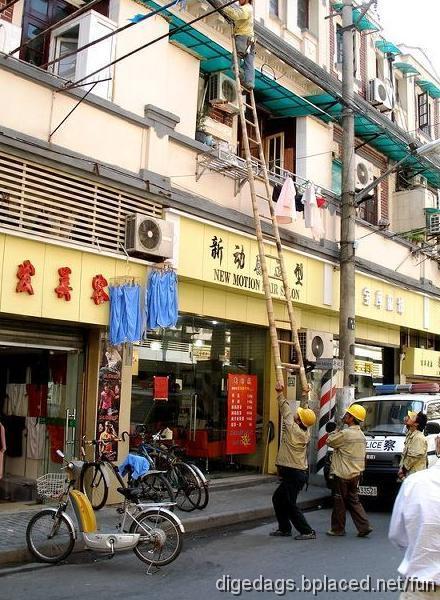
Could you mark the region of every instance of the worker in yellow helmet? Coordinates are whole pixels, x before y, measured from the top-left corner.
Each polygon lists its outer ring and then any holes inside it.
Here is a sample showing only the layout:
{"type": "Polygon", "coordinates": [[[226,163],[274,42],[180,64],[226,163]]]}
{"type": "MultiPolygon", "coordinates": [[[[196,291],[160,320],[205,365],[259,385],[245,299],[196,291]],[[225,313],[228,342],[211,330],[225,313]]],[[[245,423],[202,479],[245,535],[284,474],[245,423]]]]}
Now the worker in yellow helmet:
{"type": "Polygon", "coordinates": [[[366,439],[360,428],[360,423],[365,420],[366,412],[365,408],[358,404],[352,404],[346,411],[342,422],[348,427],[341,430],[336,430],[328,435],[327,445],[334,449],[332,456],[331,471],[334,477],[334,505],[331,520],[331,528],[326,534],[333,536],[345,536],[346,511],[348,510],[358,531],[358,537],[366,537],[372,532],[367,515],[359,499],[358,490],[360,476],[365,469],[366,439]]]}
{"type": "Polygon", "coordinates": [[[423,432],[426,426],[427,420],[427,415],[422,412],[408,411],[407,415],[404,420],[407,430],[403,453],[402,454],[399,467],[398,478],[401,480],[405,479],[408,475],[427,468],[427,453],[428,447],[427,440],[423,432]]]}
{"type": "Polygon", "coordinates": [[[270,533],[270,536],[283,537],[292,535],[292,526],[300,533],[295,536],[295,540],[308,540],[316,538],[316,533],[310,526],[302,512],[297,505],[297,496],[306,483],[308,476],[308,467],[307,450],[310,439],[310,429],[316,421],[316,414],[310,409],[298,408],[296,415],[292,410],[283,393],[284,388],[283,384],[277,384],[276,389],[278,396],[279,408],[283,421],[280,445],[276,462],[281,479],[281,483],[274,493],[272,500],[278,524],[278,529],[270,533]]]}
{"type": "MultiPolygon", "coordinates": [[[[255,84],[255,74],[254,70],[255,54],[254,23],[254,15],[253,11],[252,0],[239,0],[239,7],[231,6],[223,8],[223,13],[233,21],[234,25],[234,35],[238,56],[241,63],[240,77],[243,86],[248,89],[253,89],[255,84]]],[[[220,2],[217,0],[210,0],[213,5],[220,8],[226,1],[220,2]]]]}

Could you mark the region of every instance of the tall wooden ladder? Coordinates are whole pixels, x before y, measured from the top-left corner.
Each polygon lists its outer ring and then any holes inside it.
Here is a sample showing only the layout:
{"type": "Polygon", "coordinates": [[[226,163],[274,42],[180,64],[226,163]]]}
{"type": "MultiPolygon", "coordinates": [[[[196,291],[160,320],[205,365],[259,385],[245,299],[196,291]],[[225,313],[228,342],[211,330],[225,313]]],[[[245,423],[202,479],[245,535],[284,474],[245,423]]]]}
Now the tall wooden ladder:
{"type": "Polygon", "coordinates": [[[248,90],[242,87],[239,74],[240,72],[239,61],[234,34],[232,36],[233,60],[234,64],[236,88],[243,143],[246,161],[248,180],[250,189],[262,277],[269,327],[277,383],[284,385],[283,370],[299,372],[303,396],[301,402],[303,406],[307,404],[310,387],[307,381],[291,295],[280,236],[271,189],[258,121],[256,105],[253,90],[248,90]],[[270,283],[270,279],[276,279],[282,282],[283,288],[284,301],[287,307],[288,320],[280,320],[275,317],[270,283]],[[265,185],[265,195],[258,194],[256,190],[256,176],[250,148],[250,141],[258,148],[259,156],[259,162],[258,167],[265,185]],[[270,254],[266,253],[264,236],[262,228],[262,219],[268,219],[272,227],[272,233],[270,237],[275,241],[276,254],[270,254]],[[297,364],[283,363],[281,357],[280,344],[285,344],[296,350],[297,364]],[[291,341],[279,340],[276,325],[277,321],[290,323],[291,341]],[[270,219],[260,214],[257,198],[261,198],[268,203],[270,214],[270,219]],[[280,276],[269,274],[268,261],[275,261],[279,267],[280,276]],[[250,98],[250,104],[242,98],[245,92],[250,98]],[[252,114],[252,120],[248,119],[246,115],[248,108],[252,114]],[[254,132],[253,137],[248,136],[248,127],[254,132]]]}

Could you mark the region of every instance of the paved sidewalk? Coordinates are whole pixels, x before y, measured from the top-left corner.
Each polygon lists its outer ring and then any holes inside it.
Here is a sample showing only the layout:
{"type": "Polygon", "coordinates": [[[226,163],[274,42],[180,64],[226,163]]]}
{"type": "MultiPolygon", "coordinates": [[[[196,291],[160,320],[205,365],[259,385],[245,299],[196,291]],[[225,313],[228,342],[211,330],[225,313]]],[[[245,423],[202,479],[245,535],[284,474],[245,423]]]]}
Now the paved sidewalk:
{"type": "MultiPolygon", "coordinates": [[[[259,483],[244,487],[245,482],[230,483],[235,487],[229,487],[228,483],[224,482],[213,485],[208,506],[202,511],[198,510],[188,513],[177,510],[176,513],[182,521],[186,532],[193,532],[267,518],[274,517],[271,499],[274,490],[277,484],[277,477],[268,477],[259,483]]],[[[33,560],[26,548],[25,533],[28,521],[34,513],[40,511],[43,505],[22,505],[8,509],[3,504],[0,509],[0,566],[10,564],[25,563],[33,560]]],[[[310,485],[308,490],[301,493],[299,505],[304,509],[315,508],[324,504],[328,501],[329,495],[327,488],[310,485]]],[[[105,507],[97,513],[99,528],[104,531],[113,531],[120,519],[115,506],[105,507]]]]}

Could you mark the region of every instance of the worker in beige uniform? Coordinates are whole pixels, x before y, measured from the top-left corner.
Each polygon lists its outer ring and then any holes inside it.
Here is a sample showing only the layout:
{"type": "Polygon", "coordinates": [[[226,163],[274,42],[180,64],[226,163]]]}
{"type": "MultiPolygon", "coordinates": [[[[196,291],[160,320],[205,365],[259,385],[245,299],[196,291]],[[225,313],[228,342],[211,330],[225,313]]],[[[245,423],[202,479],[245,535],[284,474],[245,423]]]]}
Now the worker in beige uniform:
{"type": "Polygon", "coordinates": [[[401,481],[411,474],[427,468],[427,451],[428,447],[427,440],[423,432],[426,426],[427,420],[427,415],[422,412],[408,411],[408,414],[404,421],[408,431],[405,439],[404,448],[401,458],[398,477],[401,481]]]}
{"type": "MultiPolygon", "coordinates": [[[[254,70],[255,54],[254,19],[252,0],[239,0],[239,6],[235,7],[230,6],[224,8],[222,12],[234,22],[234,36],[239,59],[242,63],[240,71],[240,77],[243,87],[249,89],[253,89],[255,84],[255,74],[254,70]]],[[[226,2],[217,0],[211,0],[211,4],[219,8],[226,2]]]]}
{"type": "Polygon", "coordinates": [[[372,530],[367,516],[358,496],[358,490],[360,475],[365,469],[366,439],[360,428],[360,423],[365,420],[366,412],[364,407],[358,404],[353,404],[347,409],[342,421],[348,427],[342,430],[336,430],[328,436],[327,443],[333,450],[331,468],[331,472],[334,476],[334,505],[331,520],[331,528],[326,534],[333,536],[345,536],[346,511],[348,510],[358,531],[358,537],[367,537],[372,530]]]}
{"type": "Polygon", "coordinates": [[[280,413],[282,417],[282,427],[281,440],[276,463],[281,480],[280,484],[274,493],[272,499],[275,512],[278,522],[278,529],[270,533],[271,536],[281,537],[290,536],[292,532],[292,525],[300,533],[295,536],[295,540],[307,540],[316,538],[316,532],[311,528],[297,504],[297,496],[307,481],[308,469],[307,450],[310,439],[310,433],[309,429],[316,422],[316,414],[310,409],[298,408],[296,415],[292,410],[289,403],[283,394],[284,386],[277,384],[276,388],[280,413]]]}

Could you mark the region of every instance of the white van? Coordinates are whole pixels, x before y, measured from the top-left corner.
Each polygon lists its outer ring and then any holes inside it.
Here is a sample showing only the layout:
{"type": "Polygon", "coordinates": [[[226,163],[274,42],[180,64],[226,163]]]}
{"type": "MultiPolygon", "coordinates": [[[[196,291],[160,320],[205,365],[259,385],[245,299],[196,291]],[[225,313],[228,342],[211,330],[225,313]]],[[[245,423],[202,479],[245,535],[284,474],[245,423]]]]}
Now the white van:
{"type": "Polygon", "coordinates": [[[435,439],[440,433],[440,386],[436,383],[418,383],[401,385],[385,385],[376,387],[376,396],[357,399],[356,403],[361,404],[366,410],[366,418],[362,426],[367,442],[366,468],[362,478],[360,489],[360,495],[374,498],[379,497],[392,497],[396,495],[400,485],[397,479],[401,454],[403,450],[406,432],[406,428],[403,422],[408,411],[422,412],[427,414],[428,421],[425,432],[428,442],[428,462],[429,466],[435,463],[437,459],[435,452],[435,439]]]}

